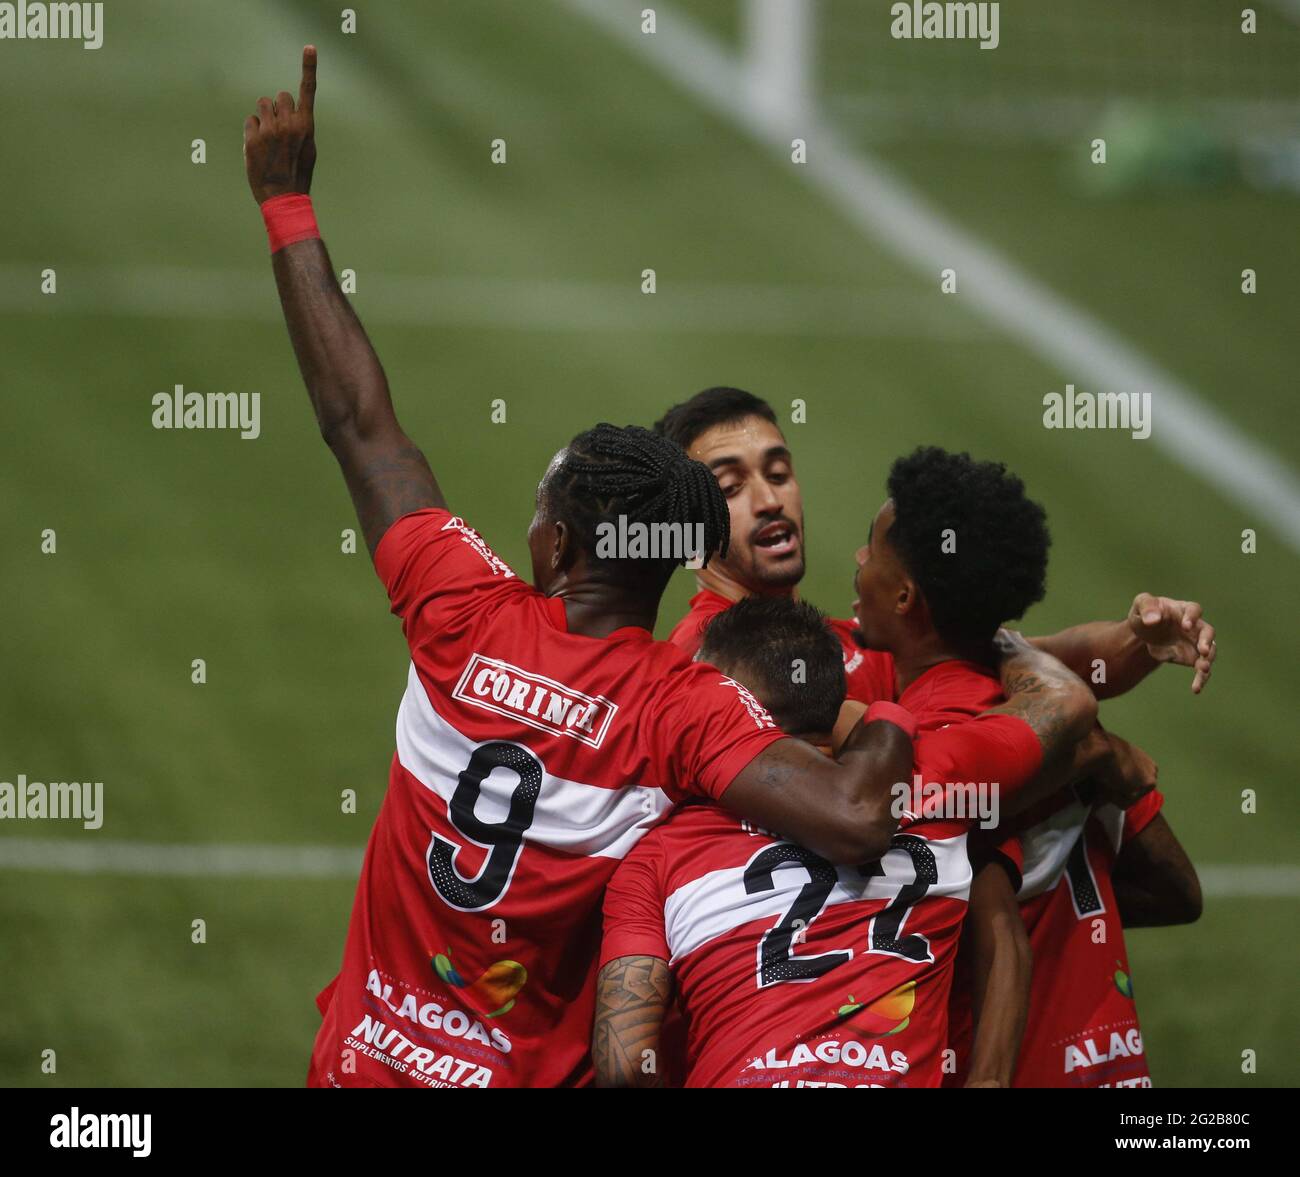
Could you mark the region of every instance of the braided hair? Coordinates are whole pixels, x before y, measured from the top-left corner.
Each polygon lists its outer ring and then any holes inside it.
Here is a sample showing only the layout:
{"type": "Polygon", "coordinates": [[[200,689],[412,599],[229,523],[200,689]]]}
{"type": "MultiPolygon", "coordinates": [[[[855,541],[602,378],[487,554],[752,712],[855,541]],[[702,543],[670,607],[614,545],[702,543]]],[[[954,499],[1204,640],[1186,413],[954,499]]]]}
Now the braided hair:
{"type": "Polygon", "coordinates": [[[730,536],[729,508],[713,473],[701,463],[690,459],[677,444],[640,426],[618,427],[602,422],[574,438],[546,487],[548,509],[554,519],[565,522],[573,531],[591,566],[613,581],[645,580],[648,566],[652,566],[661,592],[675,567],[686,563],[686,557],[609,560],[597,555],[597,526],[625,517],[628,523],[679,525],[686,535],[698,525],[702,531],[704,564],[715,551],[725,556],[730,536]]]}

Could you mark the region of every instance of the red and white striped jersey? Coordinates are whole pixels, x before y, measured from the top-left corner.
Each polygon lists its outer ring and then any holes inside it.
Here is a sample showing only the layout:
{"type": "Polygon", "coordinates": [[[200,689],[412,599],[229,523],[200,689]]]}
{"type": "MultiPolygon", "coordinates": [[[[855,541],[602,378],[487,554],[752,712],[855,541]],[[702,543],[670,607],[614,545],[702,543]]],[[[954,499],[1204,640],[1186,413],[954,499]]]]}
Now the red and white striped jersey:
{"type": "Polygon", "coordinates": [[[616,866],[672,804],[691,794],[717,799],[754,756],[782,736],[761,706],[737,683],[639,628],[623,628],[600,640],[567,632],[564,605],[523,583],[460,518],[433,508],[402,517],[383,537],[374,560],[408,640],[412,661],[399,713],[388,790],[367,847],[339,976],[320,998],[324,1020],[316,1041],[309,1081],[320,1085],[460,1087],[552,1086],[587,1082],[602,890],[616,866]]]}
{"type": "MultiPolygon", "coordinates": [[[[1111,875],[1122,845],[1145,829],[1162,808],[1163,796],[1154,790],[1123,811],[1112,805],[1091,806],[1072,793],[1054,799],[1054,809],[1031,817],[1032,824],[1000,844],[996,852],[1018,886],[1020,909],[1035,957],[1030,1006],[1013,1087],[1149,1087],[1151,1082],[1134,1001],[1134,988],[1111,875]]],[[[971,1036],[970,988],[960,984],[954,988],[951,1013],[954,1045],[963,1071],[971,1036]]]]}
{"type": "MultiPolygon", "coordinates": [[[[619,957],[649,955],[670,961],[687,1027],[687,1086],[937,1086],[941,1078],[952,964],[972,879],[965,843],[970,820],[926,820],[910,814],[903,819],[891,850],[878,863],[839,868],[775,834],[754,828],[710,804],[683,806],[644,839],[617,870],[607,892],[601,965],[619,957]]],[[[998,781],[1005,797],[1035,774],[1041,759],[1041,748],[1030,727],[1011,715],[968,721],[967,715],[997,703],[998,680],[977,667],[953,661],[927,671],[901,699],[919,705],[916,768],[926,782],[998,781]]]]}

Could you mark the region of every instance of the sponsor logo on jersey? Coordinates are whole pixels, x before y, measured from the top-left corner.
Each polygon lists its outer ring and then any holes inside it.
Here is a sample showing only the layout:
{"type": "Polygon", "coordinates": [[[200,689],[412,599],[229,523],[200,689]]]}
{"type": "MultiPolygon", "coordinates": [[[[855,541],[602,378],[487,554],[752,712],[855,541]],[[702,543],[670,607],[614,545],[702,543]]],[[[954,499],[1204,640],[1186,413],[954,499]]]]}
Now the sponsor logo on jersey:
{"type": "Polygon", "coordinates": [[[540,730],[577,739],[594,748],[600,748],[618,706],[605,696],[591,696],[556,681],[501,661],[475,653],[468,662],[452,692],[453,697],[465,703],[509,717],[540,730]]]}
{"type": "Polygon", "coordinates": [[[485,1088],[490,1085],[493,1071],[472,1061],[457,1058],[417,1044],[396,1029],[390,1027],[366,1013],[362,1020],[344,1040],[344,1047],[384,1064],[396,1072],[433,1087],[461,1086],[467,1088],[485,1088]]]}
{"type": "Polygon", "coordinates": [[[818,1063],[902,1074],[906,1074],[911,1066],[906,1053],[900,1050],[886,1051],[881,1044],[869,1045],[855,1040],[825,1039],[814,1044],[798,1043],[787,1056],[782,1056],[775,1047],[762,1056],[751,1059],[745,1070],[778,1070],[799,1067],[818,1063]]]}
{"type": "Polygon", "coordinates": [[[776,728],[775,724],[767,710],[747,688],[736,680],[725,676],[721,680],[723,684],[734,688],[737,692],[748,713],[760,730],[776,728]]]}
{"type": "Polygon", "coordinates": [[[463,542],[469,545],[484,561],[489,567],[494,575],[502,575],[506,580],[515,577],[513,570],[492,551],[476,530],[467,525],[461,517],[452,516],[443,526],[441,531],[454,530],[461,532],[463,542]]]}
{"type": "Polygon", "coordinates": [[[442,1033],[452,1038],[463,1038],[467,1041],[480,1043],[502,1054],[509,1054],[513,1044],[503,1030],[496,1026],[488,1030],[481,1021],[462,1010],[455,1008],[446,1008],[438,1002],[419,998],[412,992],[394,989],[394,985],[382,982],[377,969],[372,969],[367,977],[366,990],[392,1013],[405,1020],[427,1029],[442,1033]]]}
{"type": "Polygon", "coordinates": [[[907,1029],[915,1004],[916,981],[907,981],[871,1003],[857,1002],[850,994],[847,1001],[833,1011],[838,1018],[854,1020],[854,1028],[871,1036],[891,1036],[907,1029]]]}
{"type": "MultiPolygon", "coordinates": [[[[435,971],[443,982],[455,988],[462,989],[488,1007],[487,1018],[492,1019],[505,1015],[515,1006],[517,995],[527,982],[527,971],[523,965],[513,960],[501,960],[493,963],[472,983],[456,969],[451,960],[449,948],[447,954],[437,954],[432,962],[435,971]]],[[[508,1040],[505,1048],[509,1049],[508,1040]]]]}
{"type": "Polygon", "coordinates": [[[1139,1029],[1131,1025],[1123,1035],[1118,1031],[1112,1031],[1107,1042],[1103,1036],[1082,1038],[1077,1044],[1067,1044],[1064,1053],[1064,1071],[1067,1075],[1077,1069],[1088,1068],[1119,1059],[1142,1056],[1143,1044],[1139,1029]]]}

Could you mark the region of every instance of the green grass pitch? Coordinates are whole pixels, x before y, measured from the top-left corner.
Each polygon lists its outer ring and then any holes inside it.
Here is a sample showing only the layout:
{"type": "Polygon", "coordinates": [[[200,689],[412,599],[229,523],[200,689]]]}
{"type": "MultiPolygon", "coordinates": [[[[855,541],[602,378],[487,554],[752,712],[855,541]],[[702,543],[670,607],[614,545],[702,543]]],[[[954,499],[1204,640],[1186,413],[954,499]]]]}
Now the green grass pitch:
{"type": "MultiPolygon", "coordinates": [[[[1200,863],[1295,863],[1296,552],[1150,444],[1115,435],[1068,436],[1041,428],[1041,395],[1074,379],[991,331],[829,210],[794,167],[781,164],[554,0],[359,5],[358,34],[340,34],[337,5],[125,2],[107,5],[105,47],[5,44],[0,120],[0,347],[5,373],[0,508],[6,608],[0,635],[0,776],[105,781],[104,840],[362,846],[382,796],[407,658],[366,555],[343,555],[339,534],[353,523],[345,489],[319,439],[280,319],[259,217],[241,174],[240,127],[257,95],[296,85],[297,51],[309,39],[321,47],[316,206],[336,265],[357,271],[356,305],[384,361],[406,429],[425,449],[450,501],[521,572],[534,486],[554,450],[595,420],[649,423],[670,403],[714,382],[752,388],[781,408],[804,397],[808,423],[788,426],[809,513],[809,598],[839,616],[848,609],[850,572],[894,455],[928,441],[1007,461],[1048,508],[1054,541],[1048,599],[1024,621],[1031,632],[1122,613],[1139,589],[1200,599],[1220,631],[1221,661],[1202,698],[1170,669],[1102,715],[1159,760],[1170,820],[1200,863]],[[262,437],[154,431],[149,398],[178,383],[202,391],[261,392],[262,437]],[[778,287],[791,302],[854,297],[865,310],[847,326],[746,327],[743,300],[778,287]],[[1240,551],[1245,527],[1261,527],[1257,555],[1240,551]],[[506,139],[509,163],[493,167],[489,144],[506,139]],[[653,298],[637,291],[645,267],[659,276],[653,298]],[[40,553],[42,529],[56,529],[58,555],[40,553]],[[1258,791],[1259,813],[1241,814],[1242,789],[1258,791]],[[43,269],[57,270],[58,294],[39,293],[43,269]],[[207,684],[190,683],[194,658],[207,661],[207,684]],[[340,812],[342,790],[357,790],[357,813],[340,812]],[[507,423],[491,423],[492,399],[505,398],[507,423]],[[195,138],[206,140],[207,163],[190,162],[195,138]]],[[[299,1085],[318,1020],[312,998],[338,966],[353,881],[179,879],[0,871],[0,1083],[8,1085],[299,1085]],[[189,942],[193,919],[207,920],[207,944],[189,942]],[[57,1051],[57,1074],[41,1073],[41,1051],[57,1051]]],[[[1245,189],[1089,200],[1066,185],[1058,145],[893,142],[880,153],[947,214],[1107,322],[1258,439],[1291,460],[1297,423],[1295,198],[1245,189]],[[1235,277],[1248,264],[1266,276],[1248,302],[1235,277]]],[[[1211,898],[1199,926],[1131,934],[1132,974],[1157,1085],[1294,1085],[1298,898],[1211,898]],[[1258,1074],[1241,1073],[1245,1049],[1258,1051],[1258,1074]]],[[[693,590],[681,573],[659,619],[664,634],[693,590]]],[[[71,837],[66,827],[13,823],[0,836],[71,837]]]]}

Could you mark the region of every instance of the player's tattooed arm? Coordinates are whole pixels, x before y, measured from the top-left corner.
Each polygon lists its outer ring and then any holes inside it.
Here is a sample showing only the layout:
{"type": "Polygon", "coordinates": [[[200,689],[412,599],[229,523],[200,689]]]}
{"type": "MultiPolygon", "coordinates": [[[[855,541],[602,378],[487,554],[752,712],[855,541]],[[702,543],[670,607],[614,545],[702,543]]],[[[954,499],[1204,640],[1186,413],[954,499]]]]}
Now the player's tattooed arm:
{"type": "Polygon", "coordinates": [[[972,884],[961,949],[970,954],[974,1033],[966,1087],[1010,1087],[1027,1017],[1032,976],[1032,952],[1011,881],[1002,866],[993,861],[980,868],[972,884]]]}
{"type": "Polygon", "coordinates": [[[1056,658],[1038,649],[1019,634],[1003,629],[994,640],[1000,657],[1000,672],[1006,702],[991,712],[1018,715],[1033,729],[1042,746],[1045,759],[1069,750],[1093,728],[1097,714],[1097,700],[1078,676],[1056,658]]]}
{"type": "Polygon", "coordinates": [[[1112,876],[1120,916],[1124,927],[1163,926],[1195,922],[1202,913],[1202,894],[1197,873],[1185,850],[1162,814],[1158,814],[1143,830],[1124,845],[1117,858],[1112,876]]]}
{"type": "Polygon", "coordinates": [[[673,989],[667,961],[654,956],[623,956],[610,961],[599,972],[592,1047],[597,1087],[650,1088],[665,1086],[660,1057],[662,1026],[673,989]]]}
{"type": "Polygon", "coordinates": [[[1217,653],[1214,627],[1204,620],[1200,603],[1141,593],[1136,596],[1124,621],[1084,623],[1048,636],[1029,639],[1036,647],[1057,657],[1090,684],[1098,699],[1115,697],[1133,688],[1157,667],[1167,662],[1194,668],[1191,690],[1199,694],[1209,680],[1217,653]]]}
{"type": "MultiPolygon", "coordinates": [[[[446,505],[425,457],[403,432],[394,413],[385,373],[361,323],[339,285],[323,241],[314,238],[286,246],[273,254],[273,269],[289,334],[322,434],[342,468],[371,555],[388,527],[405,513],[425,507],[446,505]]],[[[245,162],[250,187],[259,204],[278,195],[309,192],[316,155],[314,141],[315,49],[304,49],[302,79],[297,106],[288,91],[258,101],[258,112],[244,123],[245,162]]]]}
{"type": "Polygon", "coordinates": [[[1038,738],[1042,751],[1042,764],[1034,779],[1001,806],[1003,819],[1018,814],[1088,771],[1096,759],[1106,752],[1105,744],[1093,736],[1099,704],[1086,685],[1057,659],[1035,647],[1019,634],[1002,629],[994,640],[1001,658],[1000,670],[1006,702],[987,714],[1013,714],[1028,724],[1038,738]]]}
{"type": "Polygon", "coordinates": [[[878,720],[869,724],[857,723],[832,760],[800,739],[786,738],[769,745],[745,767],[720,797],[724,807],[766,829],[777,831],[834,863],[848,865],[878,860],[887,851],[898,823],[893,811],[894,784],[912,779],[913,740],[897,725],[878,720]]]}

